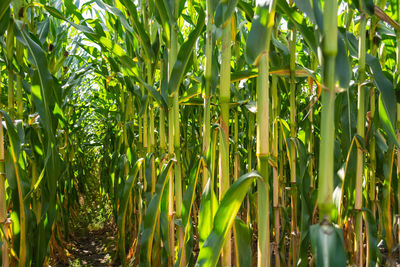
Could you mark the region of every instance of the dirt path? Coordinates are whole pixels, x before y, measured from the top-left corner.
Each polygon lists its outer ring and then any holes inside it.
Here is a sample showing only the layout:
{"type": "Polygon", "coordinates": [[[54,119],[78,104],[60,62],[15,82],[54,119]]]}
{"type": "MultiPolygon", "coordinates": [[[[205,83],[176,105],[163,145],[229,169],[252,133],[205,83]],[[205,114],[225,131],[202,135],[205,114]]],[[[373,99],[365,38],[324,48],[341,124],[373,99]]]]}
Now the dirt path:
{"type": "Polygon", "coordinates": [[[118,264],[113,264],[112,261],[115,254],[115,249],[116,239],[115,241],[116,232],[115,225],[110,223],[101,228],[103,229],[89,231],[83,228],[79,233],[75,232],[70,235],[70,240],[66,246],[68,262],[56,262],[54,266],[58,266],[62,267],[67,266],[91,266],[95,267],[99,266],[118,266],[118,264]]]}
{"type": "Polygon", "coordinates": [[[74,240],[70,242],[70,252],[74,259],[73,263],[74,262],[78,263],[83,266],[110,266],[112,262],[112,258],[115,252],[115,241],[114,243],[115,230],[112,225],[106,225],[103,229],[86,232],[88,233],[86,235],[76,236],[74,240]]]}

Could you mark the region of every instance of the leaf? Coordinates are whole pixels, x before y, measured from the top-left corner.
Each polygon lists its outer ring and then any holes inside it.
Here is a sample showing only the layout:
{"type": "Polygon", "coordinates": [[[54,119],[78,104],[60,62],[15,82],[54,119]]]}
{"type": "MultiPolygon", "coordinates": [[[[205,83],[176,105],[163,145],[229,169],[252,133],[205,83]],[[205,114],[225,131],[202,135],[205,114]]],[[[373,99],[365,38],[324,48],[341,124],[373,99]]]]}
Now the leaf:
{"type": "Polygon", "coordinates": [[[276,1],[277,6],[276,7],[278,12],[282,14],[286,14],[290,22],[294,24],[296,27],[301,33],[305,41],[312,50],[317,57],[318,53],[319,52],[317,52],[319,44],[316,39],[315,34],[314,28],[312,27],[308,27],[303,15],[297,12],[295,7],[289,7],[287,1],[276,1]]]}
{"type": "Polygon", "coordinates": [[[6,31],[10,22],[10,9],[7,9],[4,14],[2,18],[0,20],[0,34],[1,36],[5,35],[5,31],[6,31]]]}
{"type": "MultiPolygon", "coordinates": [[[[183,204],[181,213],[182,219],[182,226],[184,230],[184,239],[186,243],[190,227],[189,221],[191,216],[192,208],[195,198],[196,189],[200,172],[201,167],[203,166],[200,158],[196,162],[190,170],[188,187],[185,192],[183,199],[183,204]]],[[[182,266],[181,258],[182,259],[181,255],[182,251],[180,251],[179,257],[174,266],[182,266]]]]}
{"type": "Polygon", "coordinates": [[[378,230],[378,226],[371,210],[364,208],[362,209],[365,215],[366,223],[366,228],[368,236],[367,250],[369,251],[369,258],[370,262],[365,264],[368,264],[368,266],[376,266],[378,261],[378,257],[382,256],[378,247],[378,235],[377,237],[378,230]]]}
{"type": "Polygon", "coordinates": [[[274,13],[270,15],[270,5],[276,1],[265,1],[263,5],[257,5],[254,18],[252,22],[251,29],[248,35],[246,42],[246,48],[245,53],[246,61],[250,64],[255,64],[260,54],[266,50],[267,44],[270,40],[269,36],[269,32],[273,24],[274,20],[274,13]]]}
{"type": "Polygon", "coordinates": [[[380,120],[386,133],[388,136],[390,141],[398,147],[399,147],[399,145],[397,139],[396,134],[394,130],[393,125],[390,120],[388,116],[387,110],[386,110],[382,99],[382,95],[380,95],[379,98],[379,103],[378,108],[380,120]]]}
{"type": "Polygon", "coordinates": [[[254,13],[253,6],[249,3],[242,0],[239,0],[237,4],[237,7],[245,13],[246,19],[250,22],[252,22],[253,16],[254,18],[254,13]]]}
{"type": "Polygon", "coordinates": [[[160,16],[161,22],[163,29],[164,36],[166,40],[166,43],[169,48],[170,45],[170,24],[169,26],[170,19],[168,11],[167,13],[167,8],[165,4],[164,0],[155,0],[155,4],[158,12],[160,16]]]}
{"type": "Polygon", "coordinates": [[[234,222],[235,244],[235,254],[238,260],[238,265],[236,266],[243,267],[251,266],[252,261],[251,238],[251,231],[249,228],[240,218],[236,217],[234,222]]]}
{"type": "Polygon", "coordinates": [[[311,225],[310,230],[312,249],[313,253],[316,258],[316,266],[323,267],[346,266],[346,253],[344,247],[343,230],[337,228],[328,222],[323,221],[319,224],[311,225]]]}
{"type": "Polygon", "coordinates": [[[135,79],[140,82],[149,93],[153,96],[156,101],[160,106],[162,108],[167,112],[168,108],[168,104],[167,103],[160,93],[159,91],[158,91],[152,86],[147,83],[142,79],[139,77],[132,77],[135,79]]]}
{"type": "MultiPolygon", "coordinates": [[[[311,4],[310,0],[294,0],[294,2],[297,8],[308,16],[308,17],[314,25],[317,25],[317,21],[314,14],[314,10],[311,4]]],[[[314,4],[316,4],[315,2],[314,4]]]]}
{"type": "Polygon", "coordinates": [[[0,3],[0,21],[9,9],[9,7],[11,0],[2,0],[0,3]]]}
{"type": "Polygon", "coordinates": [[[16,38],[27,48],[29,56],[32,62],[31,62],[37,69],[38,84],[40,85],[40,88],[34,89],[34,86],[32,86],[32,91],[33,97],[44,107],[38,111],[41,117],[43,126],[46,130],[49,139],[54,140],[53,126],[52,117],[50,112],[50,108],[55,100],[51,99],[52,93],[52,77],[48,69],[47,59],[43,50],[40,45],[33,41],[27,31],[27,27],[23,27],[22,23],[18,21],[16,23],[15,32],[16,38]]]}
{"type": "Polygon", "coordinates": [[[373,0],[352,0],[351,2],[360,12],[364,12],[371,16],[374,15],[374,5],[375,7],[373,0]],[[361,3],[361,7],[360,5],[361,3]]]}
{"type": "MultiPolygon", "coordinates": [[[[150,61],[154,58],[154,54],[152,49],[149,35],[146,32],[144,26],[139,20],[136,6],[135,5],[131,0],[122,0],[122,2],[129,11],[133,22],[133,25],[136,35],[140,41],[150,61]]],[[[125,17],[119,10],[114,8],[114,11],[111,11],[115,14],[119,14],[118,17],[125,17]]],[[[109,6],[108,10],[113,10],[111,6],[109,6]]]]}
{"type": "Polygon", "coordinates": [[[21,152],[21,140],[16,127],[12,121],[12,120],[8,114],[8,113],[3,110],[0,110],[5,120],[7,127],[7,133],[9,137],[10,147],[10,151],[14,161],[17,163],[21,152]]]}
{"type": "Polygon", "coordinates": [[[236,5],[238,1],[239,0],[232,0],[226,1],[228,0],[223,0],[221,1],[220,1],[216,9],[215,14],[215,26],[220,27],[224,25],[231,17],[235,10],[236,5]]]}
{"type": "Polygon", "coordinates": [[[337,40],[338,44],[338,52],[336,56],[335,63],[335,74],[336,78],[339,82],[340,87],[343,88],[347,89],[349,85],[351,77],[351,69],[349,61],[347,54],[348,54],[345,44],[343,35],[339,32],[338,31],[338,36],[337,40]]]}
{"type": "Polygon", "coordinates": [[[378,58],[374,57],[367,53],[366,58],[366,63],[371,71],[373,80],[376,87],[380,91],[379,104],[379,116],[384,128],[386,133],[392,142],[398,147],[399,147],[394,129],[396,114],[396,98],[394,88],[391,82],[387,79],[382,70],[378,58]]]}
{"type": "Polygon", "coordinates": [[[235,218],[244,198],[250,187],[255,179],[264,180],[258,172],[253,171],[242,176],[234,183],[230,187],[224,196],[215,215],[213,229],[201,248],[196,264],[196,266],[216,266],[224,244],[227,238],[228,233],[232,226],[235,218]]]}
{"type": "Polygon", "coordinates": [[[117,224],[119,231],[119,250],[121,258],[123,265],[126,257],[125,254],[125,227],[126,215],[128,204],[131,194],[132,189],[135,183],[136,178],[140,168],[144,160],[142,157],[141,159],[137,160],[129,176],[127,181],[125,182],[120,200],[120,206],[118,212],[117,224]]]}
{"type": "Polygon", "coordinates": [[[146,266],[150,266],[151,262],[152,247],[155,230],[160,212],[161,199],[165,188],[167,183],[169,179],[169,173],[171,169],[172,165],[175,160],[171,159],[163,168],[159,176],[158,181],[156,186],[156,190],[151,200],[146,212],[144,219],[144,227],[141,239],[141,258],[140,256],[141,265],[146,266]]]}
{"type": "Polygon", "coordinates": [[[199,35],[201,34],[203,27],[205,23],[205,15],[204,10],[200,7],[199,15],[196,28],[192,30],[192,31],[189,35],[188,40],[184,43],[182,45],[179,50],[176,61],[173,67],[168,86],[168,91],[170,96],[174,94],[178,89],[180,85],[185,71],[190,58],[193,51],[193,48],[199,35]]]}

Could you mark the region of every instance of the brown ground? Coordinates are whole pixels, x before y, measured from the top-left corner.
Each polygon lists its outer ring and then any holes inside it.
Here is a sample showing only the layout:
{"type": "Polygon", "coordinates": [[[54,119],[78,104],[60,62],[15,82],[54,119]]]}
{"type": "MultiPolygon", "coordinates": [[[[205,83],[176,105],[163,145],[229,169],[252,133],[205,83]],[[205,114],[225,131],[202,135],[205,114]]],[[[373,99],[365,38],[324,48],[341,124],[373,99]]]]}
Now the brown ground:
{"type": "Polygon", "coordinates": [[[68,262],[63,262],[55,260],[56,261],[54,266],[64,267],[65,266],[91,266],[95,267],[108,266],[117,266],[119,265],[112,262],[115,255],[116,233],[116,228],[114,224],[110,223],[105,225],[103,229],[88,231],[78,231],[81,233],[74,233],[70,235],[70,240],[66,246],[68,262]]]}

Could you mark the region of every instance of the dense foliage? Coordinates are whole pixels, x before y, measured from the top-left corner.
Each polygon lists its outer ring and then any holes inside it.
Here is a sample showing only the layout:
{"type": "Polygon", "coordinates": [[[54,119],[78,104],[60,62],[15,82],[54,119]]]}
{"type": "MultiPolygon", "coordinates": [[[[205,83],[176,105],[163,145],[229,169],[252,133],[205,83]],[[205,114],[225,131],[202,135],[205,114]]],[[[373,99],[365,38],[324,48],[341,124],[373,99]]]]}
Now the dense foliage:
{"type": "Polygon", "coordinates": [[[49,264],[50,258],[65,252],[64,246],[81,197],[93,189],[93,175],[97,175],[99,190],[112,206],[112,217],[118,227],[118,248],[114,261],[123,265],[136,264],[143,266],[297,266],[394,265],[398,257],[400,237],[400,105],[397,101],[400,71],[400,2],[396,0],[292,0],[202,0],[88,0],[2,0],[0,4],[0,198],[1,259],[3,266],[41,266],[49,264]]]}

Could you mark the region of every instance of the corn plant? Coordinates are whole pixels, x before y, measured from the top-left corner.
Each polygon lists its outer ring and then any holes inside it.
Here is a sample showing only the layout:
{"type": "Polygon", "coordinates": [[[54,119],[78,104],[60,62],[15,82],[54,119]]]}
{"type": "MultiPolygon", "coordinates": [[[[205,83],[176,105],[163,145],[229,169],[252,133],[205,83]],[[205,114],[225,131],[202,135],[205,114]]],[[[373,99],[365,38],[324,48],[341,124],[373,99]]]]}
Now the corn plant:
{"type": "Polygon", "coordinates": [[[146,0],[44,1],[17,0],[0,2],[0,210],[1,258],[3,266],[47,265],[56,256],[67,258],[66,244],[80,198],[86,194],[95,172],[100,185],[99,194],[110,201],[112,208],[111,219],[118,229],[118,244],[114,260],[125,266],[294,266],[394,265],[398,259],[400,194],[399,172],[399,109],[398,99],[400,56],[400,5],[398,1],[372,0],[338,1],[283,0],[275,1],[228,0],[186,1],[146,0]]]}

